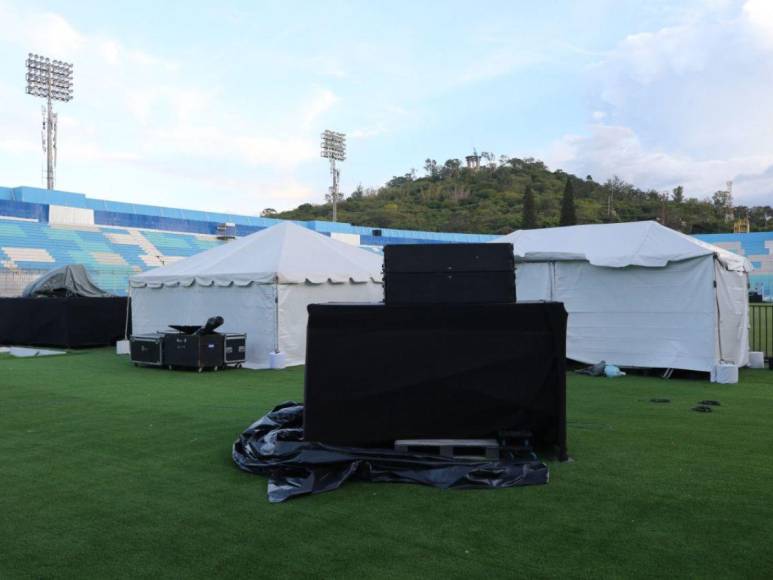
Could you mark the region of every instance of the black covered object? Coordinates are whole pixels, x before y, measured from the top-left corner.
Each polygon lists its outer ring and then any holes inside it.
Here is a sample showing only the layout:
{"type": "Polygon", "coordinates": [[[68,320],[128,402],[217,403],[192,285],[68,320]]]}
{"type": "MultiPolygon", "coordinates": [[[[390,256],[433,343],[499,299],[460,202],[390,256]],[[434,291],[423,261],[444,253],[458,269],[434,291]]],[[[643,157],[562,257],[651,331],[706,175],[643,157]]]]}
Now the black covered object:
{"type": "Polygon", "coordinates": [[[106,297],[113,296],[95,285],[91,279],[85,267],[80,264],[72,264],[48,272],[28,285],[24,290],[22,297],[106,297]]]}
{"type": "Polygon", "coordinates": [[[512,244],[421,244],[387,245],[384,250],[384,288],[386,304],[437,303],[475,303],[514,302],[516,297],[513,248],[512,244]]]}
{"type": "MultiPolygon", "coordinates": [[[[272,502],[280,502],[295,496],[335,490],[349,478],[374,482],[395,482],[424,484],[442,488],[500,488],[548,483],[548,468],[529,451],[520,452],[504,451],[498,460],[464,460],[434,456],[400,453],[388,448],[351,448],[329,445],[306,440],[303,430],[303,406],[291,401],[278,406],[243,432],[233,446],[232,457],[237,466],[244,471],[268,475],[268,499],[272,502]]],[[[353,418],[342,409],[336,418],[343,424],[353,418]]]]}
{"type": "Polygon", "coordinates": [[[404,438],[483,437],[505,429],[531,431],[538,446],[558,446],[561,459],[566,457],[565,372],[566,313],[562,303],[528,303],[392,305],[374,304],[309,304],[305,377],[305,433],[310,440],[334,444],[362,445],[387,442],[404,438]]]}
{"type": "Polygon", "coordinates": [[[89,298],[72,297],[68,298],[0,298],[0,344],[39,346],[51,346],[69,348],[107,346],[122,338],[126,332],[127,302],[126,297],[89,298]]]}

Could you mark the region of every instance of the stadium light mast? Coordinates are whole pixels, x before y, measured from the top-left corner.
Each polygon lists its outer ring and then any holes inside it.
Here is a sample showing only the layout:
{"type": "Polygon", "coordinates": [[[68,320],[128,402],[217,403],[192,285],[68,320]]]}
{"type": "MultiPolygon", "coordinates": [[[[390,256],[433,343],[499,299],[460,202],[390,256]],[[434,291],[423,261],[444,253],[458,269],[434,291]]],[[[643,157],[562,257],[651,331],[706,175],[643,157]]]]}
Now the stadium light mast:
{"type": "Polygon", "coordinates": [[[332,222],[337,222],[337,203],[340,198],[340,194],[338,190],[340,173],[336,166],[336,161],[343,162],[346,158],[346,134],[329,130],[325,130],[321,136],[322,140],[321,145],[321,157],[326,158],[330,160],[330,169],[332,180],[332,184],[329,196],[332,202],[333,212],[332,222]]]}
{"type": "Polygon", "coordinates": [[[43,125],[43,149],[46,156],[46,183],[49,190],[54,189],[56,159],[57,155],[57,114],[53,112],[52,100],[67,102],[73,99],[73,65],[59,60],[53,60],[38,54],[29,53],[26,62],[26,93],[38,97],[44,97],[47,101],[47,106],[43,111],[44,116],[43,125]]]}

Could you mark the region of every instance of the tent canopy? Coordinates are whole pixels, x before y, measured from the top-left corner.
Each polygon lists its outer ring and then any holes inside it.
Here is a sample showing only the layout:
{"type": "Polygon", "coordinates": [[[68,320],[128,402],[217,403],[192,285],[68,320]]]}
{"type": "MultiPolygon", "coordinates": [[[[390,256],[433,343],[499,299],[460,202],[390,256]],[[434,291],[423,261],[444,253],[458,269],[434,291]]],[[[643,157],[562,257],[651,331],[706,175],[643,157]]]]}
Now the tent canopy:
{"type": "Polygon", "coordinates": [[[348,283],[381,282],[382,258],[378,255],[330,238],[290,222],[285,222],[238,239],[172,264],[133,276],[130,281],[132,287],[193,286],[245,286],[270,283],[295,284],[348,283]]]}
{"type": "Polygon", "coordinates": [[[751,263],[745,258],[663,226],[655,221],[610,224],[596,224],[528,230],[518,230],[494,241],[513,243],[516,259],[523,261],[549,262],[554,261],[586,261],[595,266],[621,268],[629,266],[663,267],[670,263],[713,254],[725,268],[732,271],[751,272],[751,263]]]}

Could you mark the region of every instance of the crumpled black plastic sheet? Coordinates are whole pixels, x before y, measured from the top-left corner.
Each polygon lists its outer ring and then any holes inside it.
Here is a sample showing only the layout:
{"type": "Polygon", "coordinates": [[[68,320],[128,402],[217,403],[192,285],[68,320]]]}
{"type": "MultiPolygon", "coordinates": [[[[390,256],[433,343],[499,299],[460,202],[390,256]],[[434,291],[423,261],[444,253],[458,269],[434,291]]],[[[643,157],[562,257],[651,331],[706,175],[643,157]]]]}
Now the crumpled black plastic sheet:
{"type": "Polygon", "coordinates": [[[461,460],[430,455],[407,454],[386,448],[348,448],[303,440],[303,405],[293,402],[284,402],[248,427],[233,445],[232,457],[237,466],[244,471],[268,476],[268,500],[275,503],[300,495],[321,493],[334,490],[350,479],[378,482],[395,482],[423,484],[445,489],[500,488],[548,483],[549,470],[532,452],[524,453],[505,452],[499,460],[461,460]]]}

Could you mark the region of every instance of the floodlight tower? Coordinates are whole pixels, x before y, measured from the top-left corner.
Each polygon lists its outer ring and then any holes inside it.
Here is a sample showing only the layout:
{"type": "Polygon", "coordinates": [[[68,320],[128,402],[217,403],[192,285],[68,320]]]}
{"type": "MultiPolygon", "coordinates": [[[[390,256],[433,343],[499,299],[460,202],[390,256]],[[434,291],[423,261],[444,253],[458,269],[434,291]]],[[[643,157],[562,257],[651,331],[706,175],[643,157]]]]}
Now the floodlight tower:
{"type": "Polygon", "coordinates": [[[330,159],[330,169],[332,180],[332,185],[330,188],[330,197],[332,201],[333,209],[333,214],[332,221],[337,222],[337,203],[341,195],[338,190],[340,173],[336,166],[336,161],[344,161],[346,158],[346,134],[329,130],[325,130],[321,136],[322,140],[321,145],[321,157],[330,159]]]}
{"type": "Polygon", "coordinates": [[[53,112],[52,104],[53,100],[68,102],[73,99],[73,65],[59,60],[53,60],[37,54],[29,53],[26,62],[27,71],[26,76],[27,85],[26,92],[33,96],[42,97],[47,100],[47,106],[43,111],[44,116],[43,127],[43,149],[46,156],[46,177],[47,189],[53,189],[56,160],[57,144],[57,114],[53,112]]]}

